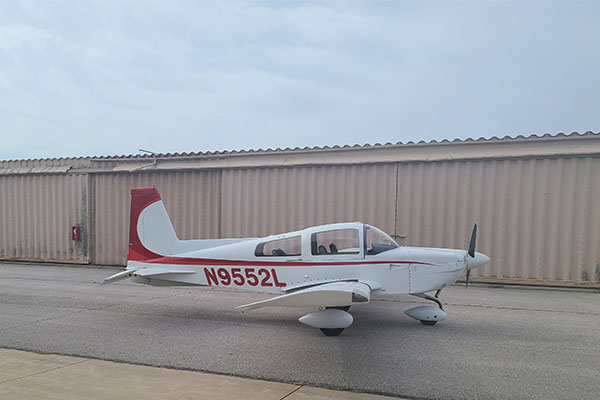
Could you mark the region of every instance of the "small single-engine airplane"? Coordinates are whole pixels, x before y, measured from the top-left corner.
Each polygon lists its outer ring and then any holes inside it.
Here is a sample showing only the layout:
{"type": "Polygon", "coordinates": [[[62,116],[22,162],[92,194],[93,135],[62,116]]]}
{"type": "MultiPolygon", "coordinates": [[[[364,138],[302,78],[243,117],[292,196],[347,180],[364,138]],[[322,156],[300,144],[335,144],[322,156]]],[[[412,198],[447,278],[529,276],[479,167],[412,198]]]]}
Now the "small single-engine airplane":
{"type": "Polygon", "coordinates": [[[453,283],[466,271],[468,284],[469,274],[472,269],[483,266],[491,260],[486,255],[475,252],[476,224],[473,230],[468,250],[409,247],[400,246],[389,236],[377,228],[359,222],[329,224],[261,238],[190,240],[178,239],[157,189],[153,187],[131,189],[131,204],[129,246],[126,270],[106,278],[103,284],[131,277],[135,282],[157,286],[183,285],[218,286],[275,294],[279,296],[237,307],[243,311],[269,306],[302,307],[318,307],[320,310],[298,318],[301,323],[320,329],[327,336],[336,336],[353,323],[353,317],[347,312],[351,306],[369,303],[372,291],[387,294],[409,294],[433,301],[438,306],[420,306],[404,311],[407,315],[427,325],[433,325],[447,316],[438,297],[442,288],[453,283]],[[437,291],[434,297],[425,293],[437,291]]]}

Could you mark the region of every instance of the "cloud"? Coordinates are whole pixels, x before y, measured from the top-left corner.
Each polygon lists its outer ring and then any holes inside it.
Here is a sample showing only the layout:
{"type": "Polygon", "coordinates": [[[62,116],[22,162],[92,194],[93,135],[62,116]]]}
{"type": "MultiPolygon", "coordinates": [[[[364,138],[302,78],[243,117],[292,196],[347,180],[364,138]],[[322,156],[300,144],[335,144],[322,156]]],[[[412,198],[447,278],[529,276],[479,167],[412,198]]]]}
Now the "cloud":
{"type": "Polygon", "coordinates": [[[593,30],[600,7],[593,3],[399,3],[329,2],[301,3],[161,2],[18,2],[0,2],[0,117],[3,142],[0,158],[19,158],[133,153],[140,147],[162,152],[347,144],[600,129],[598,118],[600,80],[595,67],[600,59],[600,38],[593,30]]]}

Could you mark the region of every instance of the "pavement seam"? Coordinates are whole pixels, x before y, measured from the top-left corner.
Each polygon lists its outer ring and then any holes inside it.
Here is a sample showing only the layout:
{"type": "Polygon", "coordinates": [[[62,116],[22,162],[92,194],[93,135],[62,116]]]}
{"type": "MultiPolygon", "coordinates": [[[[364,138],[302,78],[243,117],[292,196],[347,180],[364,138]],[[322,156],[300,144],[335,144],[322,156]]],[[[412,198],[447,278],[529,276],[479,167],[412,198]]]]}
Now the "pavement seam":
{"type": "Polygon", "coordinates": [[[52,368],[27,375],[18,377],[3,381],[0,381],[0,385],[31,377],[44,374],[50,372],[68,367],[74,366],[77,365],[88,362],[91,360],[85,359],[83,360],[72,363],[52,368]]]}
{"type": "Polygon", "coordinates": [[[445,303],[444,305],[478,308],[497,309],[501,310],[524,311],[535,311],[542,312],[559,313],[563,313],[583,315],[592,315],[596,316],[600,315],[600,313],[593,312],[579,311],[555,310],[536,308],[512,307],[499,306],[477,305],[467,305],[461,304],[445,303]]]}
{"type": "MultiPolygon", "coordinates": [[[[118,307],[123,306],[122,302],[117,304],[111,304],[103,307],[95,308],[83,308],[63,315],[51,317],[30,322],[23,324],[0,329],[0,332],[16,329],[28,326],[42,322],[50,321],[78,314],[83,312],[98,311],[105,311],[112,307],[118,307]]],[[[135,304],[139,304],[156,300],[167,299],[184,295],[184,293],[179,293],[171,295],[164,297],[155,297],[141,301],[136,302],[135,304]]],[[[23,305],[18,303],[9,303],[15,305],[23,305]]]]}
{"type": "Polygon", "coordinates": [[[287,394],[279,400],[283,400],[287,398],[295,393],[303,387],[305,386],[303,385],[298,386],[295,390],[294,390],[287,394]]]}
{"type": "Polygon", "coordinates": [[[30,322],[23,324],[5,328],[4,329],[0,329],[0,332],[8,331],[9,330],[16,329],[28,326],[42,322],[50,321],[53,320],[66,317],[77,314],[88,310],[82,309],[76,311],[62,315],[58,316],[51,317],[30,322]]]}
{"type": "MultiPolygon", "coordinates": [[[[582,315],[591,315],[596,316],[600,315],[598,312],[586,311],[555,310],[550,309],[536,308],[517,307],[499,306],[483,305],[469,304],[453,303],[449,302],[443,302],[444,306],[466,307],[475,308],[482,308],[503,310],[522,311],[533,311],[555,313],[564,313],[582,315]]],[[[431,303],[406,301],[398,300],[377,299],[375,300],[371,300],[371,302],[376,302],[376,301],[389,303],[408,304],[429,304],[431,303]]]]}

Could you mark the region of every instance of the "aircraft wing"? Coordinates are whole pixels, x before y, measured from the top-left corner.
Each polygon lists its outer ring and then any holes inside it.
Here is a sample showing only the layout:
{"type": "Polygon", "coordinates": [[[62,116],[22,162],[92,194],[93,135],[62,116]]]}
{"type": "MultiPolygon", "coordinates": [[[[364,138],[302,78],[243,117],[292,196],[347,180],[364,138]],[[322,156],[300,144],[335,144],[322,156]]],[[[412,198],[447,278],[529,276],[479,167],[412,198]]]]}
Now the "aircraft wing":
{"type": "Polygon", "coordinates": [[[354,281],[339,281],[314,285],[306,288],[265,300],[236,307],[242,311],[250,310],[266,306],[297,307],[313,306],[322,307],[348,306],[355,304],[367,304],[370,300],[371,287],[365,283],[354,281]]]}

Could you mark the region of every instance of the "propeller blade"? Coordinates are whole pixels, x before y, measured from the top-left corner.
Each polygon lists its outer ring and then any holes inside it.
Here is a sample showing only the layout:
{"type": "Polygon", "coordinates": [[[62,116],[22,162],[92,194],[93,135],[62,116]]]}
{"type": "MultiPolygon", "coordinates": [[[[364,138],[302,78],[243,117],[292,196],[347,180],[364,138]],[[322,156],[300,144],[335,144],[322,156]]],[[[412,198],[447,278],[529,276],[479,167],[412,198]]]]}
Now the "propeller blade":
{"type": "Polygon", "coordinates": [[[474,224],[474,225],[471,237],[468,251],[468,255],[471,257],[475,257],[476,234],[477,232],[477,224],[474,224]]]}
{"type": "Polygon", "coordinates": [[[470,272],[469,268],[468,270],[467,268],[466,275],[466,282],[465,289],[469,288],[468,287],[470,272]]]}

